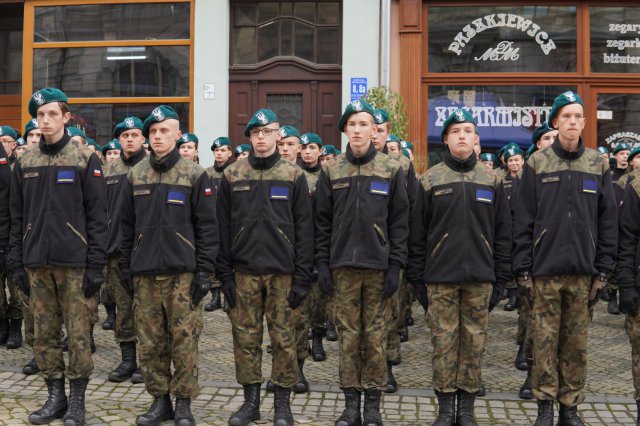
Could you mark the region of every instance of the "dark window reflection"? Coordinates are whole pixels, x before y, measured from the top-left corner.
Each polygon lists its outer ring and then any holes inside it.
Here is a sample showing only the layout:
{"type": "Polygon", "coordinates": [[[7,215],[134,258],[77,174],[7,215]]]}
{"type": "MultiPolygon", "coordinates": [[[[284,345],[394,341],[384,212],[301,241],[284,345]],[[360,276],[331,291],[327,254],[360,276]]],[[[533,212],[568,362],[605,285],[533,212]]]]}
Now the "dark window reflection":
{"type": "Polygon", "coordinates": [[[0,95],[15,94],[21,93],[22,68],[22,50],[23,36],[22,27],[23,17],[22,4],[8,5],[0,5],[0,95]]]}
{"type": "Polygon", "coordinates": [[[636,94],[598,94],[597,101],[597,108],[598,112],[597,123],[597,145],[607,147],[610,151],[619,143],[624,142],[633,147],[640,145],[640,122],[637,120],[640,115],[640,95],[636,94]]]}

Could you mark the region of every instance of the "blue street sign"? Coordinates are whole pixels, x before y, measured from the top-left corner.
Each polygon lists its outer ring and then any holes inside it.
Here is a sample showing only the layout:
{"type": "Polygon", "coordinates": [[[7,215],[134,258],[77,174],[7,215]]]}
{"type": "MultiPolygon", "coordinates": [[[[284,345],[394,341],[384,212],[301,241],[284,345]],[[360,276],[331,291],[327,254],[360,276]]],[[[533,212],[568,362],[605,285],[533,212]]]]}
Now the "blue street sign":
{"type": "Polygon", "coordinates": [[[364,78],[351,78],[351,101],[359,99],[366,95],[368,87],[367,86],[367,78],[364,78]]]}

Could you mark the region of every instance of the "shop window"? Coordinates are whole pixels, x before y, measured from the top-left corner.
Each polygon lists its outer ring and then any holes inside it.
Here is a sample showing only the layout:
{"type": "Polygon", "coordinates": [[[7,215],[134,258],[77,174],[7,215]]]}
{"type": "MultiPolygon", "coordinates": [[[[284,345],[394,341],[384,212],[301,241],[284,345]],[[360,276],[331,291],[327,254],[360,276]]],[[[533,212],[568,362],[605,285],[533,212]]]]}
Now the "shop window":
{"type": "Polygon", "coordinates": [[[640,145],[640,122],[637,117],[640,117],[640,94],[608,94],[602,93],[597,95],[597,145],[607,147],[610,151],[619,143],[624,142],[633,147],[640,145]]]}
{"type": "Polygon", "coordinates": [[[6,4],[0,6],[0,95],[13,95],[20,94],[21,90],[22,68],[22,41],[23,37],[22,28],[22,5],[18,4],[6,4]]]}
{"type": "Polygon", "coordinates": [[[428,142],[429,164],[431,166],[441,161],[445,146],[441,141],[441,134],[443,123],[452,112],[459,108],[469,109],[478,124],[477,127],[483,152],[494,152],[506,143],[515,142],[525,150],[530,146],[533,131],[545,121],[556,96],[568,90],[576,91],[576,86],[428,86],[428,142]]]}
{"type": "Polygon", "coordinates": [[[627,6],[623,7],[590,7],[591,59],[591,71],[601,73],[640,73],[640,8],[627,6]]]}
{"type": "Polygon", "coordinates": [[[513,72],[576,72],[577,62],[576,27],[576,6],[519,6],[448,7],[428,7],[428,64],[430,73],[513,72]]]}

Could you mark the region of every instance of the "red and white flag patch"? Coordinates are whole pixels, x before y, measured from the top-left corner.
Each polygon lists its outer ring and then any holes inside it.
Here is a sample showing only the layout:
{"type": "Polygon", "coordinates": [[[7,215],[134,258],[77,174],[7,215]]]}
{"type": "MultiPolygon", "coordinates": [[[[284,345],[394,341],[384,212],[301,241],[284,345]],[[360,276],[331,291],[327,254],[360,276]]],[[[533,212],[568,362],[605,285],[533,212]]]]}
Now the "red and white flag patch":
{"type": "Polygon", "coordinates": [[[211,196],[212,194],[212,189],[210,188],[205,188],[204,192],[205,196],[211,196]]]}
{"type": "Polygon", "coordinates": [[[8,160],[7,159],[3,157],[4,158],[0,158],[0,165],[4,165],[8,164],[8,160]]]}
{"type": "Polygon", "coordinates": [[[102,174],[101,170],[97,169],[94,169],[93,171],[93,175],[94,177],[98,177],[102,176],[102,174]]]}

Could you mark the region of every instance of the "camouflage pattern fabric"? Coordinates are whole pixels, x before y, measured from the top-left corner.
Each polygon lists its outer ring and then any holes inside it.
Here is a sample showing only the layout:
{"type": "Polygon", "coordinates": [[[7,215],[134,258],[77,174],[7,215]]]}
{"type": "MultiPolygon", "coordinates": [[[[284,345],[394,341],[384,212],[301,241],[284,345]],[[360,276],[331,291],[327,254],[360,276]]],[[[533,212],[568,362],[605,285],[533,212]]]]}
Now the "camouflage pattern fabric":
{"type": "Polygon", "coordinates": [[[263,317],[266,317],[272,351],[272,363],[271,380],[274,385],[290,389],[298,382],[299,374],[296,349],[295,330],[300,309],[292,310],[289,305],[288,299],[292,283],[292,276],[287,274],[275,274],[256,276],[235,272],[237,291],[235,308],[229,309],[228,314],[232,324],[233,341],[236,372],[236,380],[243,385],[259,383],[263,382],[261,366],[262,359],[263,317]]]}
{"type": "Polygon", "coordinates": [[[304,170],[304,172],[309,190],[310,195],[313,196],[315,193],[316,186],[320,175],[321,169],[317,171],[319,172],[314,173],[304,170]]]}
{"type": "Polygon", "coordinates": [[[89,378],[94,366],[91,355],[89,323],[87,320],[95,298],[88,299],[83,295],[82,286],[85,268],[43,267],[41,268],[26,268],[31,288],[29,305],[33,311],[35,338],[33,348],[34,357],[44,379],[61,379],[66,376],[71,380],[89,378]],[[69,364],[66,371],[60,339],[63,319],[67,331],[69,351],[69,364]]]}
{"type": "Polygon", "coordinates": [[[21,307],[21,292],[13,283],[10,275],[0,270],[0,319],[6,319],[19,320],[23,318],[23,315],[21,307]],[[7,289],[8,291],[8,297],[7,295],[7,289]]]}
{"type": "MultiPolygon", "coordinates": [[[[403,327],[400,322],[400,311],[406,312],[403,305],[402,305],[404,294],[401,294],[400,288],[402,288],[404,279],[404,270],[400,270],[400,285],[399,290],[394,293],[393,296],[385,301],[389,305],[389,309],[387,310],[388,316],[386,320],[387,332],[387,353],[386,357],[387,361],[396,361],[400,360],[400,345],[401,347],[399,332],[403,327]]],[[[405,315],[402,315],[404,320],[405,315]]]]}
{"type": "Polygon", "coordinates": [[[584,402],[584,390],[587,368],[587,338],[588,326],[591,319],[588,307],[588,299],[592,277],[588,275],[562,275],[534,277],[534,302],[532,312],[532,340],[537,343],[533,346],[532,390],[537,400],[557,400],[566,406],[572,407],[584,402]]]}
{"type": "Polygon", "coordinates": [[[35,335],[34,334],[34,317],[32,312],[29,306],[29,301],[30,297],[20,291],[21,295],[22,311],[23,315],[24,327],[24,343],[30,347],[33,347],[35,335]]]}
{"type": "Polygon", "coordinates": [[[111,272],[107,266],[107,277],[106,281],[103,285],[100,290],[100,295],[99,299],[102,304],[115,304],[114,284],[114,280],[112,276],[112,270],[111,272]]]}
{"type": "Polygon", "coordinates": [[[89,302],[89,322],[91,326],[95,326],[95,324],[97,324],[99,320],[99,293],[89,299],[88,304],[89,302]]]}
{"type": "Polygon", "coordinates": [[[427,321],[432,334],[433,353],[432,358],[434,390],[444,393],[453,392],[459,389],[472,393],[478,392],[482,383],[481,378],[481,366],[487,335],[489,311],[488,306],[493,287],[491,283],[462,283],[458,284],[427,284],[429,308],[427,315],[427,321]]]}
{"type": "Polygon", "coordinates": [[[414,300],[413,291],[413,286],[407,281],[405,271],[404,269],[401,269],[400,276],[400,285],[398,290],[399,298],[399,302],[398,331],[402,331],[406,323],[406,318],[412,315],[412,305],[414,300]]]}
{"type": "Polygon", "coordinates": [[[531,311],[528,307],[527,303],[524,299],[524,296],[518,295],[518,326],[516,339],[517,345],[523,345],[524,354],[527,359],[531,360],[533,356],[532,350],[533,346],[531,327],[530,325],[532,320],[531,311]]]}
{"type": "Polygon", "coordinates": [[[133,309],[139,340],[139,363],[147,392],[155,398],[169,393],[176,397],[185,398],[194,398],[199,394],[198,374],[199,362],[198,343],[203,324],[202,304],[193,307],[189,292],[193,274],[188,273],[165,276],[133,276],[135,291],[133,309]],[[170,368],[173,361],[173,374],[170,368]]]}
{"type": "Polygon", "coordinates": [[[210,277],[211,285],[212,288],[220,288],[222,287],[222,283],[215,273],[212,273],[208,276],[210,277]]]}
{"type": "Polygon", "coordinates": [[[635,316],[627,315],[625,321],[625,329],[629,338],[632,350],[632,373],[634,389],[634,400],[640,400],[640,315],[635,316]]]}
{"type": "Polygon", "coordinates": [[[136,342],[135,324],[133,312],[133,299],[127,290],[126,291],[121,283],[121,277],[118,265],[119,256],[115,254],[109,257],[107,268],[107,282],[110,282],[114,292],[114,302],[116,305],[116,319],[114,325],[114,332],[116,343],[131,342],[136,342]]]}
{"type": "Polygon", "coordinates": [[[329,296],[323,294],[320,289],[317,283],[313,283],[308,295],[301,306],[298,310],[298,319],[296,327],[296,347],[298,360],[305,360],[309,353],[308,332],[309,328],[324,331],[326,328],[326,322],[328,317],[327,312],[327,303],[329,296]]]}
{"type": "Polygon", "coordinates": [[[309,306],[309,310],[308,314],[309,318],[309,324],[312,329],[321,330],[325,330],[329,312],[329,307],[332,296],[323,294],[318,284],[313,282],[311,289],[307,298],[309,306]]]}
{"type": "Polygon", "coordinates": [[[356,268],[342,267],[331,270],[335,287],[334,318],[339,338],[339,375],[341,388],[355,388],[360,390],[373,389],[384,389],[386,382],[387,327],[386,322],[389,317],[390,304],[382,299],[384,283],[384,271],[356,268]]]}

